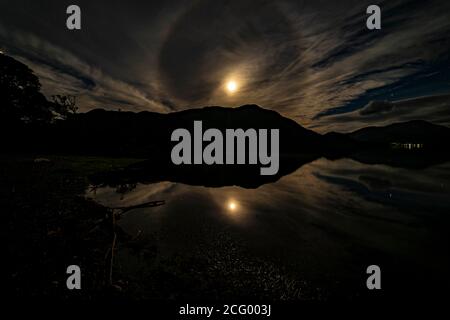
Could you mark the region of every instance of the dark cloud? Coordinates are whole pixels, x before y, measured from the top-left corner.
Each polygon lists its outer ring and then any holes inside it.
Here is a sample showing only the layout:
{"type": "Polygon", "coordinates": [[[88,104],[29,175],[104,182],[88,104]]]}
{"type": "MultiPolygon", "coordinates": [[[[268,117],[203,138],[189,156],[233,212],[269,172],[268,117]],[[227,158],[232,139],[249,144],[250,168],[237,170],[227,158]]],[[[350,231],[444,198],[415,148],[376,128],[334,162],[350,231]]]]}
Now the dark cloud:
{"type": "Polygon", "coordinates": [[[420,97],[390,102],[378,102],[368,105],[362,109],[351,112],[323,117],[322,124],[328,128],[328,130],[344,132],[353,131],[369,125],[387,125],[392,123],[413,120],[426,120],[435,123],[448,126],[450,123],[450,95],[440,95],[436,96],[420,97]]]}
{"type": "Polygon", "coordinates": [[[449,2],[441,1],[393,0],[379,2],[382,9],[382,30],[370,31],[365,27],[366,9],[371,1],[282,0],[278,1],[255,0],[227,1],[76,1],[82,10],[82,30],[73,32],[65,28],[65,8],[72,2],[62,1],[0,0],[0,47],[9,54],[27,64],[40,76],[45,94],[67,93],[76,94],[82,112],[97,107],[138,111],[147,110],[166,112],[204,105],[234,106],[253,103],[276,110],[310,128],[323,132],[331,130],[347,131],[368,122],[385,121],[386,117],[399,120],[406,119],[410,115],[427,117],[444,123],[449,117],[445,108],[424,107],[422,103],[408,103],[409,108],[402,108],[396,101],[404,101],[419,97],[443,95],[450,92],[450,35],[449,2]],[[239,94],[226,95],[224,85],[229,78],[239,83],[239,94]],[[382,104],[369,101],[395,101],[382,104]]]}

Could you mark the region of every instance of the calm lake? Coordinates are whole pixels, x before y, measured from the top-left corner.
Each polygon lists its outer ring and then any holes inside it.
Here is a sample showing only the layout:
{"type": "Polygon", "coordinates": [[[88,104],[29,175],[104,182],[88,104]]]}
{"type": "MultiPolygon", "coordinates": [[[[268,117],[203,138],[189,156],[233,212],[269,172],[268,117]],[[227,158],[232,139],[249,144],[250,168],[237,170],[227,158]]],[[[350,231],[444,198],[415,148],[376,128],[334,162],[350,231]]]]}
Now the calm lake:
{"type": "MultiPolygon", "coordinates": [[[[128,211],[120,221],[120,227],[133,238],[134,245],[118,245],[116,263],[117,273],[126,274],[129,279],[149,279],[148,271],[154,272],[156,263],[178,260],[182,267],[164,267],[177,281],[192,282],[190,294],[196,294],[203,289],[199,282],[215,282],[205,274],[213,274],[224,279],[218,286],[232,286],[233,279],[238,279],[243,284],[233,284],[236,291],[242,286],[242,295],[250,296],[257,291],[267,291],[267,297],[286,299],[325,299],[331,297],[349,298],[368,295],[366,268],[372,264],[379,265],[382,272],[382,289],[391,294],[414,294],[415,290],[443,288],[450,282],[444,277],[450,266],[450,238],[448,230],[450,218],[450,162],[418,170],[395,168],[384,165],[367,165],[349,159],[331,160],[320,158],[301,167],[297,170],[273,183],[263,185],[255,189],[236,187],[209,188],[168,182],[163,182],[146,185],[138,184],[131,190],[108,187],[87,190],[87,197],[109,207],[129,206],[155,200],[166,200],[165,205],[128,211]]],[[[188,290],[168,290],[167,296],[187,294],[188,290]]]]}

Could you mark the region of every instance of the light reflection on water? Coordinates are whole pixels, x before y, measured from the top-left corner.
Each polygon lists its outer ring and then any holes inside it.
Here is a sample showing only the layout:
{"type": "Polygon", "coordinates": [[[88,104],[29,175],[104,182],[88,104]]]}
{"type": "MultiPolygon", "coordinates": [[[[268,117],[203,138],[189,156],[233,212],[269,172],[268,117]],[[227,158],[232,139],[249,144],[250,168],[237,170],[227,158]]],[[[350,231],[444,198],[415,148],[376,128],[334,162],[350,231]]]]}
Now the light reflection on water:
{"type": "Polygon", "coordinates": [[[206,239],[205,226],[219,226],[241,238],[248,250],[267,257],[291,263],[300,263],[307,270],[314,269],[318,272],[338,272],[339,267],[346,269],[351,268],[355,260],[355,252],[371,252],[390,257],[396,261],[424,265],[439,272],[449,268],[449,248],[447,231],[450,209],[450,163],[419,170],[412,170],[379,165],[367,165],[347,159],[333,161],[322,158],[305,165],[292,174],[283,177],[275,183],[263,185],[255,190],[233,187],[210,188],[165,182],[148,185],[138,184],[136,188],[124,194],[117,193],[116,189],[107,187],[88,192],[88,196],[103,204],[110,206],[127,206],[155,200],[165,200],[166,204],[159,207],[133,210],[121,222],[122,227],[131,234],[139,232],[157,234],[161,248],[174,251],[189,251],[201,241],[194,237],[206,239]]]}

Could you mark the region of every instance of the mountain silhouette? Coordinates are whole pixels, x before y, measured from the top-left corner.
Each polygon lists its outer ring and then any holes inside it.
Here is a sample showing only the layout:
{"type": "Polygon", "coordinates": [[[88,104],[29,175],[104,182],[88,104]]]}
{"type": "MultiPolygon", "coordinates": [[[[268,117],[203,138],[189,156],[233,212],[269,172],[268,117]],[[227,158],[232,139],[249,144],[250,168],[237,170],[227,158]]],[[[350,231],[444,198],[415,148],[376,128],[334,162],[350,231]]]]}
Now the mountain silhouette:
{"type": "Polygon", "coordinates": [[[448,145],[450,142],[450,128],[444,126],[433,124],[429,122],[421,120],[415,120],[411,121],[391,124],[383,127],[369,127],[363,128],[348,134],[348,136],[357,141],[362,142],[376,144],[405,143],[423,144],[425,149],[426,148],[430,149],[435,147],[442,148],[443,144],[448,145]]]}
{"type": "Polygon", "coordinates": [[[319,134],[304,128],[294,121],[284,117],[275,111],[264,109],[255,105],[245,105],[237,108],[215,107],[208,107],[187,110],[165,114],[150,112],[121,112],[98,109],[85,113],[73,115],[70,119],[58,122],[49,128],[45,140],[52,144],[55,148],[65,148],[67,152],[72,151],[99,154],[159,158],[163,161],[170,161],[170,151],[176,143],[171,141],[171,133],[178,128],[184,128],[192,132],[194,121],[201,119],[204,131],[210,128],[217,128],[223,132],[227,129],[280,129],[280,155],[295,155],[307,153],[322,153],[323,137],[319,134]],[[66,142],[60,141],[62,137],[66,142]]]}
{"type": "Polygon", "coordinates": [[[386,164],[395,167],[399,167],[415,169],[421,169],[450,160],[450,128],[421,120],[407,121],[409,122],[396,123],[381,127],[366,127],[350,133],[346,136],[357,142],[359,146],[346,156],[363,163],[370,164],[386,164]]]}
{"type": "Polygon", "coordinates": [[[249,188],[254,188],[266,183],[273,182],[297,169],[302,165],[315,159],[323,152],[324,140],[321,135],[304,128],[294,121],[284,117],[278,113],[255,105],[246,105],[236,108],[229,108],[214,106],[163,114],[148,112],[139,113],[107,111],[99,109],[83,114],[79,114],[67,121],[60,123],[57,130],[61,132],[58,136],[65,137],[72,135],[70,146],[71,150],[75,149],[106,154],[144,157],[148,159],[122,170],[98,174],[91,177],[93,183],[110,185],[144,183],[167,181],[214,187],[229,185],[237,185],[249,188]],[[280,170],[274,176],[261,176],[259,172],[261,165],[174,165],[170,157],[171,151],[176,142],[171,142],[171,134],[175,129],[184,128],[192,132],[193,122],[201,119],[204,131],[210,128],[216,128],[225,133],[225,129],[280,129],[280,170]]]}
{"type": "MultiPolygon", "coordinates": [[[[349,157],[361,162],[371,164],[387,164],[393,166],[413,168],[422,168],[448,160],[447,154],[442,155],[431,152],[415,151],[421,152],[420,156],[407,151],[391,149],[391,142],[428,143],[439,136],[447,136],[450,129],[423,121],[414,121],[381,127],[362,129],[350,134],[332,133],[321,135],[304,128],[293,120],[283,117],[279,113],[253,105],[246,105],[236,108],[208,107],[165,114],[145,112],[137,113],[96,110],[77,116],[73,123],[81,126],[102,141],[107,140],[110,132],[114,132],[111,148],[131,148],[128,150],[146,150],[144,154],[148,159],[119,171],[102,173],[92,177],[93,183],[112,185],[161,182],[167,181],[212,187],[235,185],[248,188],[255,188],[263,184],[276,181],[281,177],[294,171],[304,164],[322,156],[329,158],[349,157]],[[171,149],[174,143],[170,142],[171,132],[178,128],[192,128],[194,120],[203,120],[203,129],[214,128],[222,130],[229,128],[276,128],[280,130],[280,170],[275,176],[260,176],[258,165],[173,165],[170,159],[171,149]]],[[[86,136],[81,140],[86,142],[90,138],[86,136]]]]}
{"type": "MultiPolygon", "coordinates": [[[[425,150],[433,152],[447,152],[442,146],[450,141],[450,128],[419,120],[393,124],[382,127],[368,127],[346,134],[333,132],[321,135],[303,127],[296,122],[279,114],[275,111],[262,108],[256,105],[245,105],[237,108],[220,107],[216,106],[192,109],[164,114],[153,112],[124,112],[96,109],[86,113],[74,114],[67,119],[47,124],[28,124],[14,130],[16,134],[7,141],[6,147],[39,152],[62,152],[67,153],[151,158],[163,162],[170,160],[170,152],[175,143],[171,141],[171,133],[178,128],[184,128],[192,131],[194,121],[201,119],[204,131],[210,128],[216,128],[224,132],[225,129],[280,129],[280,156],[313,154],[319,156],[336,157],[347,156],[357,151],[372,148],[390,148],[391,143],[408,143],[423,144],[425,150]]],[[[4,127],[6,133],[12,128],[4,127]]]]}

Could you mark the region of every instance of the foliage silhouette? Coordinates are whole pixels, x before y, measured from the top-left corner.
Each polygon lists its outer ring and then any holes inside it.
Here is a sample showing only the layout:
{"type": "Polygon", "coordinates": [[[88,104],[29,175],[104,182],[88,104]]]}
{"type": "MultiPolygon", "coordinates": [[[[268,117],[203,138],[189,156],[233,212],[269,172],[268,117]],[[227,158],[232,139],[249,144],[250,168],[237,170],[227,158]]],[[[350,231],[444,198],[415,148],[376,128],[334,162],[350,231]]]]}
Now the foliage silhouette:
{"type": "Polygon", "coordinates": [[[56,118],[65,118],[70,114],[76,112],[75,101],[75,97],[56,95],[52,102],[47,100],[45,96],[41,93],[41,84],[38,78],[29,67],[11,57],[4,54],[0,54],[0,115],[1,121],[9,124],[13,123],[22,122],[28,123],[33,122],[50,122],[56,118]]]}

